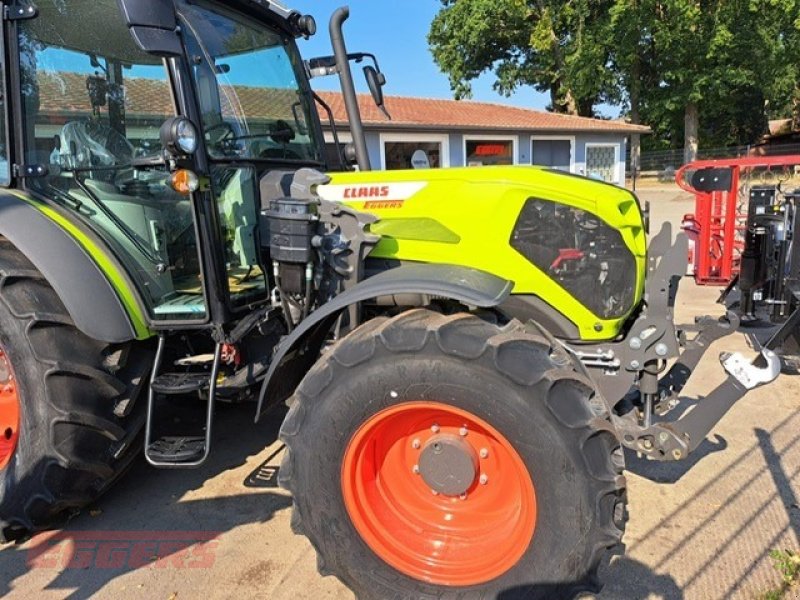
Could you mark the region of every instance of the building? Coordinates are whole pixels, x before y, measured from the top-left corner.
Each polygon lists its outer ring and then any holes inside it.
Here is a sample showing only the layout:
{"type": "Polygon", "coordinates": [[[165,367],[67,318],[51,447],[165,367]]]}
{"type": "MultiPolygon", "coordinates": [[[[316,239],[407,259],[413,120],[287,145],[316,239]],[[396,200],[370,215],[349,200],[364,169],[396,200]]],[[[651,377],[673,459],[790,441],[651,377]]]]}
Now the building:
{"type": "MultiPolygon", "coordinates": [[[[647,134],[652,131],[647,127],[619,121],[570,116],[491,103],[410,97],[386,96],[385,106],[392,118],[388,119],[376,106],[369,95],[358,95],[372,168],[392,169],[411,168],[415,158],[421,159],[420,166],[440,167],[473,166],[495,164],[535,164],[553,167],[623,185],[625,180],[625,159],[627,138],[632,134],[647,134]]],[[[331,107],[341,143],[351,142],[342,95],[331,92],[319,92],[320,97],[331,107]]],[[[332,145],[333,139],[330,124],[326,125],[323,112],[323,125],[326,130],[326,141],[332,145]]]]}
{"type": "MultiPolygon", "coordinates": [[[[447,167],[498,164],[539,164],[590,176],[621,185],[625,180],[626,139],[633,133],[650,134],[649,128],[620,121],[569,116],[490,103],[390,96],[386,96],[386,108],[393,118],[389,119],[376,107],[370,95],[358,95],[372,168],[397,169],[418,166],[447,167]]],[[[69,121],[86,119],[93,112],[87,91],[91,77],[78,73],[62,71],[45,71],[38,76],[37,109],[36,142],[45,158],[53,149],[53,139],[69,121]]],[[[122,90],[128,139],[153,139],[165,115],[172,111],[170,94],[164,81],[127,76],[122,90]]],[[[223,84],[221,98],[223,114],[243,113],[251,125],[262,123],[265,129],[279,118],[291,123],[298,115],[286,111],[297,99],[297,90],[223,84]]],[[[329,105],[342,143],[352,142],[342,96],[333,92],[320,92],[319,96],[329,105]]],[[[332,130],[323,109],[321,115],[330,157],[336,155],[332,130]]]]}

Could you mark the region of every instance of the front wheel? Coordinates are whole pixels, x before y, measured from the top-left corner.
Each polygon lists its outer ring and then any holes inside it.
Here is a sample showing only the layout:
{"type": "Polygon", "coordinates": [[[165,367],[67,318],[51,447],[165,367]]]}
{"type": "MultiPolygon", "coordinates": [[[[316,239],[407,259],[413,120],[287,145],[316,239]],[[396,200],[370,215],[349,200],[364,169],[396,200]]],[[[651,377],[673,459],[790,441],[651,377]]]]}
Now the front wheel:
{"type": "Polygon", "coordinates": [[[294,530],[308,536],[318,553],[320,571],[337,576],[361,598],[558,598],[598,589],[596,574],[600,561],[621,538],[625,506],[622,452],[606,421],[607,410],[586,379],[576,372],[570,356],[553,341],[514,322],[502,328],[466,314],[448,316],[416,309],[393,318],[370,321],[339,342],[314,367],[299,386],[280,434],[288,449],[280,472],[281,484],[294,494],[294,530]]]}

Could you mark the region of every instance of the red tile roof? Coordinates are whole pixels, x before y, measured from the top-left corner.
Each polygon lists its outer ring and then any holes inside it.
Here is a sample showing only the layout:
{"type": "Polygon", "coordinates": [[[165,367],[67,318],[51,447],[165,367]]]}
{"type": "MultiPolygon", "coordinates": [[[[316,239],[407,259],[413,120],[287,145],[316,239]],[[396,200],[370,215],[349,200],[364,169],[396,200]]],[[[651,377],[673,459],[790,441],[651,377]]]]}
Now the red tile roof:
{"type": "MultiPolygon", "coordinates": [[[[619,120],[610,120],[571,116],[493,103],[395,96],[387,96],[385,100],[386,107],[392,118],[391,122],[379,111],[369,95],[363,94],[358,96],[362,119],[368,128],[399,128],[485,130],[584,132],[651,133],[650,127],[630,124],[619,120]]],[[[319,92],[320,96],[331,106],[337,123],[346,124],[347,119],[341,94],[334,92],[319,92]]]]}
{"type": "MultiPolygon", "coordinates": [[[[358,95],[359,104],[365,127],[372,129],[480,130],[494,131],[503,130],[541,132],[580,132],[649,133],[648,127],[629,124],[618,120],[607,120],[570,116],[492,103],[394,96],[386,96],[386,107],[392,117],[391,122],[377,108],[369,95],[358,95]]],[[[38,75],[40,103],[40,112],[54,116],[91,111],[85,75],[71,72],[43,72],[38,75]]],[[[276,119],[292,119],[290,107],[296,96],[292,90],[271,90],[267,94],[263,89],[246,86],[235,86],[235,94],[230,94],[228,86],[222,86],[222,106],[238,104],[249,118],[276,119]]],[[[172,112],[172,101],[166,82],[152,79],[127,78],[124,87],[126,112],[129,118],[164,115],[172,112]]],[[[318,92],[331,107],[337,124],[346,127],[348,119],[341,94],[334,92],[318,92]]],[[[328,118],[322,112],[323,126],[328,118]]]]}

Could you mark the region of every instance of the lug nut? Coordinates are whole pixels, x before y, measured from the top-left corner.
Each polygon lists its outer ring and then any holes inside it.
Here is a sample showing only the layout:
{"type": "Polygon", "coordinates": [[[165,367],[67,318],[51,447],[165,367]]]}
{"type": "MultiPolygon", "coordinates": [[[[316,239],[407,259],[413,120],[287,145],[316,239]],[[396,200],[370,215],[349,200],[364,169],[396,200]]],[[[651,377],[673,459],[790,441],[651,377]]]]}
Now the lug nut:
{"type": "Polygon", "coordinates": [[[663,432],[659,434],[659,438],[660,442],[665,443],[669,438],[668,434],[665,432],[663,432]]]}
{"type": "Polygon", "coordinates": [[[465,493],[461,493],[459,497],[460,500],[466,500],[467,498],[467,494],[465,493]]]}
{"type": "Polygon", "coordinates": [[[682,453],[680,449],[674,449],[672,455],[673,453],[673,457],[677,460],[681,459],[682,455],[682,453]]]}
{"type": "Polygon", "coordinates": [[[480,457],[483,459],[487,458],[489,454],[489,453],[488,449],[484,448],[482,448],[479,453],[480,457]]]}
{"type": "Polygon", "coordinates": [[[642,446],[646,449],[652,449],[653,445],[652,441],[649,439],[644,439],[642,442],[642,446]]]}
{"type": "Polygon", "coordinates": [[[655,351],[658,356],[664,356],[668,353],[668,349],[667,345],[663,343],[658,343],[655,348],[655,351]]]}
{"type": "Polygon", "coordinates": [[[414,449],[418,449],[421,447],[421,443],[419,439],[417,438],[415,438],[412,442],[412,446],[414,449]]]}
{"type": "Polygon", "coordinates": [[[431,426],[431,431],[434,433],[438,433],[440,430],[439,424],[435,423],[431,426]]]}
{"type": "Polygon", "coordinates": [[[632,349],[637,350],[641,348],[642,342],[640,338],[635,336],[635,337],[631,338],[629,342],[629,347],[632,349]]]}
{"type": "Polygon", "coordinates": [[[420,473],[420,469],[418,465],[414,464],[412,468],[412,472],[415,474],[419,474],[420,473]]]}
{"type": "Polygon", "coordinates": [[[479,479],[479,483],[482,485],[486,485],[488,482],[488,476],[485,474],[481,474],[479,479]]]}
{"type": "Polygon", "coordinates": [[[468,430],[466,426],[462,426],[459,430],[459,434],[462,436],[466,436],[468,432],[468,430]]]}
{"type": "Polygon", "coordinates": [[[431,491],[434,496],[438,496],[439,494],[439,492],[435,490],[432,489],[431,491]]]}

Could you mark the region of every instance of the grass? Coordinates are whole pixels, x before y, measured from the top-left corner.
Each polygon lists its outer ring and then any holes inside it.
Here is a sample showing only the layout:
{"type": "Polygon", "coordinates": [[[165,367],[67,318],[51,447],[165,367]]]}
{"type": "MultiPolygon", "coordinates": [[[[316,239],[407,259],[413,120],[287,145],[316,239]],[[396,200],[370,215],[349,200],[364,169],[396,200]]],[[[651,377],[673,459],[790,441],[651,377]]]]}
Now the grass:
{"type": "Polygon", "coordinates": [[[800,552],[796,552],[789,550],[773,550],[770,554],[775,568],[781,575],[782,580],[780,586],[765,592],[760,596],[759,600],[781,600],[785,598],[786,592],[800,583],[800,552]]]}

